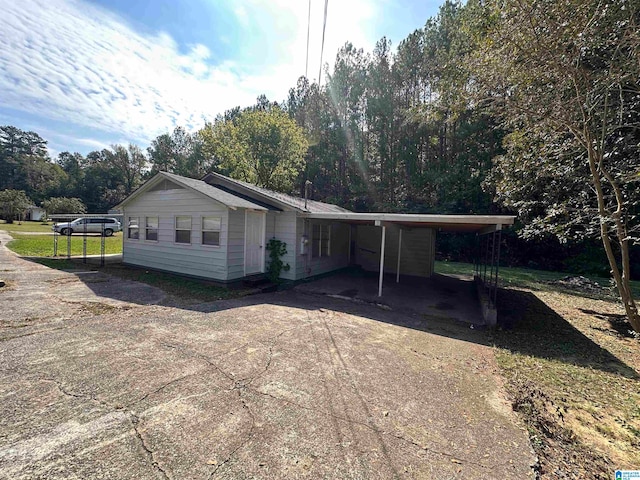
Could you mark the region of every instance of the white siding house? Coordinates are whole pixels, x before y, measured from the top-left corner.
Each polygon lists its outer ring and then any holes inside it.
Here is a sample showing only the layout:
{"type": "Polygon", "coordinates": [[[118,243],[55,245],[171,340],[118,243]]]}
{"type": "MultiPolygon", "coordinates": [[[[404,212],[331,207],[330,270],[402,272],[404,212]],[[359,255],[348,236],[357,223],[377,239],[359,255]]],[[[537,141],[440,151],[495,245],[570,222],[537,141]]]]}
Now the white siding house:
{"type": "Polygon", "coordinates": [[[327,273],[355,264],[366,270],[379,271],[381,251],[385,250],[388,261],[384,263],[384,272],[395,274],[399,267],[403,275],[430,277],[433,273],[436,229],[426,222],[411,224],[420,216],[401,215],[403,224],[376,220],[390,214],[358,214],[334,205],[278,193],[217,174],[208,174],[201,181],[160,172],[117,206],[123,213],[123,262],[127,264],[222,282],[234,282],[266,271],[269,260],[266,248],[269,239],[275,238],[285,243],[287,252],[281,260],[291,268],[281,273],[281,279],[294,281],[327,273]],[[386,226],[386,243],[381,241],[386,226]]]}
{"type": "MultiPolygon", "coordinates": [[[[123,263],[164,271],[225,282],[245,277],[244,267],[245,239],[245,218],[248,212],[264,217],[266,208],[209,186],[202,182],[161,172],[119,205],[124,217],[123,232],[123,263]]],[[[258,249],[264,248],[264,236],[258,239],[258,249]]],[[[263,270],[261,258],[259,271],[263,270]]]]}

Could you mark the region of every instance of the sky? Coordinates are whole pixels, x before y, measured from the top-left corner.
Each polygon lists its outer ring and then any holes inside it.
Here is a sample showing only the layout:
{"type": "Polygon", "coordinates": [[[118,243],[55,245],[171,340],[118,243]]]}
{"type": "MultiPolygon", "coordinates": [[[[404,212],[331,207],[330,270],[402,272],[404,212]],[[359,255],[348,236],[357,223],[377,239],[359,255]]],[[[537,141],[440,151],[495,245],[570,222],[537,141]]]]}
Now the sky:
{"type": "MultiPolygon", "coordinates": [[[[86,153],[118,143],[136,143],[145,149],[154,138],[180,125],[194,132],[218,114],[236,106],[250,106],[263,93],[272,101],[283,101],[300,76],[305,75],[309,0],[0,0],[3,19],[0,29],[0,124],[37,132],[46,140],[52,157],[63,151],[86,153]]],[[[340,47],[348,41],[370,52],[381,37],[387,36],[394,46],[436,13],[441,0],[329,0],[323,62],[331,66],[340,47]]],[[[311,0],[311,11],[308,77],[316,82],[319,74],[324,0],[311,0]]]]}

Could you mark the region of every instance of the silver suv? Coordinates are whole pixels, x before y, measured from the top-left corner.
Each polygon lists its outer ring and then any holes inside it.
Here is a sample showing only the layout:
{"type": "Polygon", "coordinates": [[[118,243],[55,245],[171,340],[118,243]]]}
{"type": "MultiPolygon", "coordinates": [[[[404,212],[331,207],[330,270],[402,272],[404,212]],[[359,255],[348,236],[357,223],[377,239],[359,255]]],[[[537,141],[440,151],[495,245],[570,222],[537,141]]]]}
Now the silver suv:
{"type": "Polygon", "coordinates": [[[53,225],[52,229],[62,235],[70,235],[74,233],[101,233],[106,236],[110,236],[114,233],[122,230],[120,222],[114,218],[79,218],[71,222],[57,223],[53,225]]]}

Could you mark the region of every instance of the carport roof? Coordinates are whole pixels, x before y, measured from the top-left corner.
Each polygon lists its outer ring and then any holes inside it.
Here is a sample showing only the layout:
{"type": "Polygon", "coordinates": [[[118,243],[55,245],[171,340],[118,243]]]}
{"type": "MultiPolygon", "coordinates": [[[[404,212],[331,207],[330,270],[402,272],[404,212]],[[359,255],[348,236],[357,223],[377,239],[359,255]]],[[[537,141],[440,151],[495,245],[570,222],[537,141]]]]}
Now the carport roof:
{"type": "Polygon", "coordinates": [[[305,218],[327,220],[341,221],[354,224],[395,225],[411,228],[423,227],[437,229],[441,231],[479,233],[489,233],[496,230],[500,230],[503,226],[512,225],[517,217],[505,215],[451,215],[429,214],[406,214],[384,213],[359,213],[349,212],[347,213],[310,213],[302,214],[305,218]]]}

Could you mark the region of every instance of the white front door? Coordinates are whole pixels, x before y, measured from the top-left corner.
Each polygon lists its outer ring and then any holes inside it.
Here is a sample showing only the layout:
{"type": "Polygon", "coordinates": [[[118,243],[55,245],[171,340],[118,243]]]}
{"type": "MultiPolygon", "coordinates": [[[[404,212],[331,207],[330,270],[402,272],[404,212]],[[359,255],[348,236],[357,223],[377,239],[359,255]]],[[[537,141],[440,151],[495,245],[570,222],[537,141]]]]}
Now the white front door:
{"type": "Polygon", "coordinates": [[[265,213],[246,210],[245,237],[245,275],[259,273],[263,271],[265,244],[264,246],[265,233],[264,229],[266,216],[265,213]]]}

